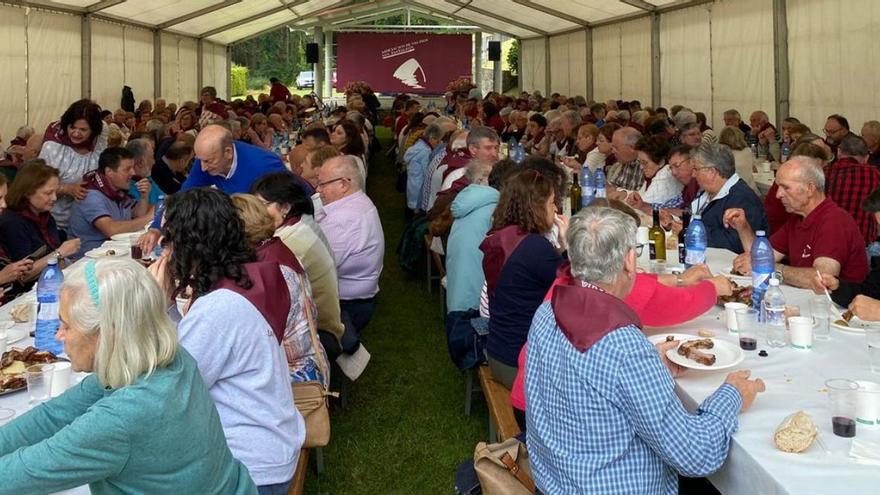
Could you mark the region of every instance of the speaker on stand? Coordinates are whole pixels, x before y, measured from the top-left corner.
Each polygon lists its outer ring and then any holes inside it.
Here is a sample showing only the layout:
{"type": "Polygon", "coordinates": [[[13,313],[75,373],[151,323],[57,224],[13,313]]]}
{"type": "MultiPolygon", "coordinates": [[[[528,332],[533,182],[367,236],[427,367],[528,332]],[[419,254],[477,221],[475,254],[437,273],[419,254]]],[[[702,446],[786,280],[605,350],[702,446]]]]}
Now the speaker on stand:
{"type": "Polygon", "coordinates": [[[497,62],[501,61],[501,41],[488,41],[488,60],[493,62],[497,62]]]}

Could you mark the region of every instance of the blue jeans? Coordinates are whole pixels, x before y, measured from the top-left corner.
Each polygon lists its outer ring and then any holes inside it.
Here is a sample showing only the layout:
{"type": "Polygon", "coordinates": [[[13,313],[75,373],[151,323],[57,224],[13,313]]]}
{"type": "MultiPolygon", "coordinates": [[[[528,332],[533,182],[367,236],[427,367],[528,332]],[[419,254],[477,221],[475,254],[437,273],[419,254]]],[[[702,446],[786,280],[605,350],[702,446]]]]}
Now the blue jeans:
{"type": "Polygon", "coordinates": [[[258,486],[258,495],[286,495],[291,481],[287,481],[282,483],[267,485],[258,486]]]}

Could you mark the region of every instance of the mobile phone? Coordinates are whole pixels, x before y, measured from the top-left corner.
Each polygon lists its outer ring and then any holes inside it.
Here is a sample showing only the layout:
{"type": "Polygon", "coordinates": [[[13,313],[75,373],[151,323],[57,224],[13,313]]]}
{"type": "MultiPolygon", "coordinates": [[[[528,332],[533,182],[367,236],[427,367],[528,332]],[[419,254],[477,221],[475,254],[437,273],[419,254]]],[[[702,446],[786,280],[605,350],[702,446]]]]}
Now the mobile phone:
{"type": "Polygon", "coordinates": [[[31,259],[32,261],[36,261],[43,257],[47,254],[48,248],[44,245],[26,257],[27,259],[31,259]]]}

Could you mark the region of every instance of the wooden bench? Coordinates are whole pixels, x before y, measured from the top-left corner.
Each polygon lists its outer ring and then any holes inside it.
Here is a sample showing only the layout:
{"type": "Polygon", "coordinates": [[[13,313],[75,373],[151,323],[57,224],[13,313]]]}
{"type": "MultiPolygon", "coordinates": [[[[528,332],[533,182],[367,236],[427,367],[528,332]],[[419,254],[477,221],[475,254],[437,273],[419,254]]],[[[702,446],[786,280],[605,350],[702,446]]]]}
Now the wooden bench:
{"type": "Polygon", "coordinates": [[[488,366],[482,365],[478,372],[480,384],[489,410],[489,442],[501,442],[517,435],[521,431],[514,415],[513,408],[509,402],[510,391],[494,379],[488,366]]]}
{"type": "Polygon", "coordinates": [[[302,495],[303,493],[305,480],[309,465],[309,456],[310,450],[306,449],[301,449],[294,476],[289,486],[287,495],[302,495]]]}

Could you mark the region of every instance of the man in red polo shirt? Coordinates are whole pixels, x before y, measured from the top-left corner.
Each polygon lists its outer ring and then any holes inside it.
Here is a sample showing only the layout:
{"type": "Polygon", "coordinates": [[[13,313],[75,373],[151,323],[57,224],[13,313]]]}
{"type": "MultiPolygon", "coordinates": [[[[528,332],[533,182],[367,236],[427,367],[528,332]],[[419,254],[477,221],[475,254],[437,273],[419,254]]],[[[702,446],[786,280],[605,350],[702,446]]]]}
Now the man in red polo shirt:
{"type": "MultiPolygon", "coordinates": [[[[778,188],[777,196],[787,211],[794,214],[781,228],[770,237],[777,263],[776,268],[785,283],[796,287],[810,288],[817,271],[833,275],[848,282],[861,282],[868,273],[867,256],[864,245],[864,239],[852,216],[825,196],[825,179],[821,160],[802,156],[791,158],[780,168],[776,177],[778,188]]],[[[746,251],[734,260],[733,268],[741,273],[750,273],[750,249],[755,236],[742,209],[732,208],[725,211],[724,224],[737,230],[746,251]]]]}
{"type": "Polygon", "coordinates": [[[864,238],[866,246],[877,239],[877,224],[872,214],[862,209],[862,204],[867,197],[880,186],[880,171],[875,167],[867,164],[867,159],[870,152],[864,140],[851,133],[842,139],[838,147],[837,161],[825,168],[826,186],[826,193],[830,199],[853,216],[864,238]]]}

